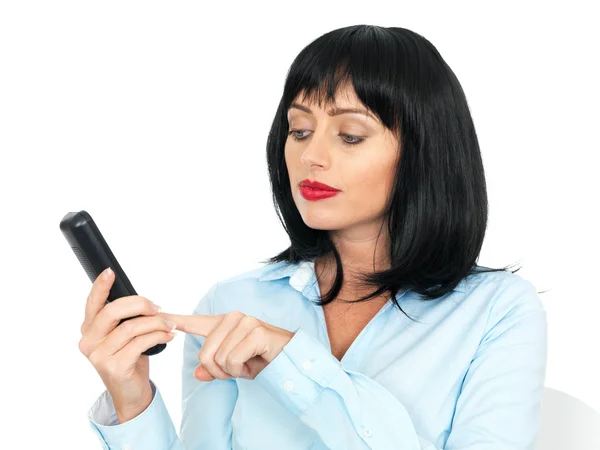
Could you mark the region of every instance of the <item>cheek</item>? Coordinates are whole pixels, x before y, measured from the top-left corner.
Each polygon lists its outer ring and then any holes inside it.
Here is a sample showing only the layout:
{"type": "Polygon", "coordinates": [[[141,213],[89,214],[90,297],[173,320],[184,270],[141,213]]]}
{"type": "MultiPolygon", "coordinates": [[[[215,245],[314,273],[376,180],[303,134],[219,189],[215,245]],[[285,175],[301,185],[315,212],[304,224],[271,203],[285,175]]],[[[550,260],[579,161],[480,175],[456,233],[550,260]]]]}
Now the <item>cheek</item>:
{"type": "Polygon", "coordinates": [[[284,150],[284,159],[289,169],[293,169],[295,168],[302,167],[301,157],[302,151],[300,147],[295,145],[286,143],[284,150]]]}
{"type": "Polygon", "coordinates": [[[363,164],[345,172],[347,195],[347,203],[345,206],[352,214],[355,220],[362,220],[379,216],[386,207],[389,201],[389,194],[393,181],[394,168],[392,164],[383,164],[381,160],[363,164]]]}
{"type": "Polygon", "coordinates": [[[288,173],[288,178],[293,199],[297,203],[301,198],[297,185],[299,181],[304,178],[303,175],[306,175],[305,169],[300,161],[298,156],[295,155],[293,151],[287,150],[284,154],[284,158],[288,173]]]}
{"type": "Polygon", "coordinates": [[[383,162],[379,159],[375,160],[356,161],[356,163],[342,171],[344,175],[344,185],[351,198],[361,203],[379,204],[385,202],[387,196],[393,182],[394,171],[393,162],[383,162]]]}
{"type": "Polygon", "coordinates": [[[284,150],[284,159],[288,172],[290,179],[292,178],[297,169],[297,167],[296,167],[298,163],[297,159],[293,153],[288,149],[287,144],[284,150]]]}

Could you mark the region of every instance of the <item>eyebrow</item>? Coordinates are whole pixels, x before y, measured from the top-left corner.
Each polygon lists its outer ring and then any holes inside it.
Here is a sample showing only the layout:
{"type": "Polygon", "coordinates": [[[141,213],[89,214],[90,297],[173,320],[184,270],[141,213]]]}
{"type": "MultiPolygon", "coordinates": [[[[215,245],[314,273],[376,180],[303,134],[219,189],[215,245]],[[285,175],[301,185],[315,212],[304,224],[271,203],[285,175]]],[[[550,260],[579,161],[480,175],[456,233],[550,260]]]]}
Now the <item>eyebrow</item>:
{"type": "MultiPolygon", "coordinates": [[[[366,110],[362,109],[350,108],[333,108],[326,112],[330,116],[335,116],[340,115],[346,113],[357,113],[366,115],[370,117],[377,122],[377,119],[370,113],[366,110]]],[[[310,114],[313,112],[307,107],[296,103],[292,103],[289,109],[295,108],[301,110],[310,114]]]]}

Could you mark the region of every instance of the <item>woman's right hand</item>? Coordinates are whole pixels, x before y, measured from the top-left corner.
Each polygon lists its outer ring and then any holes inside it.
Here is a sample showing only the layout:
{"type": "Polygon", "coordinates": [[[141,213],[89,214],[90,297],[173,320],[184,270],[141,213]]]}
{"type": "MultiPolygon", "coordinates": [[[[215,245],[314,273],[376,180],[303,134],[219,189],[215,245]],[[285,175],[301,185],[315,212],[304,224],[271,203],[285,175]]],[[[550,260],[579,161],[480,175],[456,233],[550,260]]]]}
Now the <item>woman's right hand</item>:
{"type": "Polygon", "coordinates": [[[146,298],[136,295],[121,297],[105,304],[115,277],[113,270],[107,269],[97,277],[88,296],[85,309],[85,318],[81,328],[82,336],[78,347],[96,369],[113,400],[119,423],[123,423],[134,418],[145,410],[152,401],[152,391],[149,379],[149,357],[141,353],[159,343],[167,343],[174,338],[167,333],[175,329],[174,324],[163,319],[158,315],[159,307],[146,298]],[[140,315],[142,316],[127,320],[119,324],[122,319],[140,315]],[[108,279],[104,279],[104,274],[108,274],[108,279]]]}

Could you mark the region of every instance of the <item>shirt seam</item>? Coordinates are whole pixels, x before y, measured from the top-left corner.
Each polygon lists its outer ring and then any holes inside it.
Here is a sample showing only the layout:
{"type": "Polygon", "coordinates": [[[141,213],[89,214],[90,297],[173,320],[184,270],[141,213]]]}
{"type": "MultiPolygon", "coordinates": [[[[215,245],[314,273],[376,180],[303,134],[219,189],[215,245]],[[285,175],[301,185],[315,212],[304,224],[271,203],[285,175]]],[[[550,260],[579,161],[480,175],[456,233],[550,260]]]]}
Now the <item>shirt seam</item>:
{"type": "Polygon", "coordinates": [[[308,376],[308,375],[304,374],[300,371],[303,375],[307,377],[314,383],[318,385],[319,385],[319,389],[313,399],[301,410],[295,415],[298,417],[303,416],[307,411],[316,401],[319,397],[325,388],[308,376]]]}

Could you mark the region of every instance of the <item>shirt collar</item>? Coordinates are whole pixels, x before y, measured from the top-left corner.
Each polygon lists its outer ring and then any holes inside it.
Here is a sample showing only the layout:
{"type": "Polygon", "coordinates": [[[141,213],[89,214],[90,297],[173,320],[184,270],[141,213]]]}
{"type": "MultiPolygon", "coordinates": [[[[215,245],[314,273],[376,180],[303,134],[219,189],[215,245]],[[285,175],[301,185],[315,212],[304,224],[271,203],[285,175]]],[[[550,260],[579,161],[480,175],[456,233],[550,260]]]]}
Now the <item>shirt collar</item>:
{"type": "MultiPolygon", "coordinates": [[[[281,262],[280,265],[268,270],[257,279],[260,281],[267,281],[284,278],[285,277],[290,277],[289,284],[301,292],[314,274],[314,261],[301,261],[297,263],[291,263],[281,262]]],[[[459,292],[466,292],[465,287],[465,280],[463,278],[453,290],[459,292]]]]}

